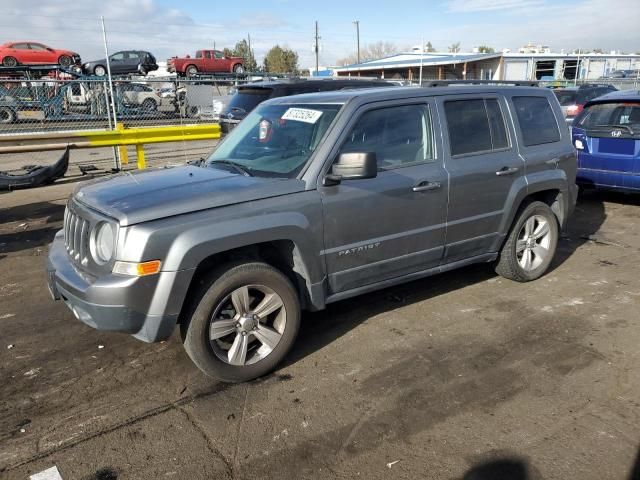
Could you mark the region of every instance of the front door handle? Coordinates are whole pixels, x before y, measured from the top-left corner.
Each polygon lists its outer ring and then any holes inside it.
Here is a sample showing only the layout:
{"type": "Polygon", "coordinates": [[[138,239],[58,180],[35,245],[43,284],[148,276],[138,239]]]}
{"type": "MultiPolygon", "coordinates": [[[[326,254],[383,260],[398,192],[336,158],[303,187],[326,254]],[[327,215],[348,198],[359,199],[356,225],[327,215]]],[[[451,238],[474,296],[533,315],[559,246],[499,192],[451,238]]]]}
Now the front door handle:
{"type": "Polygon", "coordinates": [[[557,166],[559,163],[561,158],[555,157],[546,161],[544,164],[557,166]]]}
{"type": "Polygon", "coordinates": [[[439,182],[423,182],[411,188],[415,192],[431,191],[434,190],[441,188],[441,183],[439,182]]]}
{"type": "Polygon", "coordinates": [[[497,176],[502,176],[511,175],[516,173],[520,170],[519,169],[518,167],[506,167],[507,166],[504,167],[498,171],[496,173],[497,176]]]}

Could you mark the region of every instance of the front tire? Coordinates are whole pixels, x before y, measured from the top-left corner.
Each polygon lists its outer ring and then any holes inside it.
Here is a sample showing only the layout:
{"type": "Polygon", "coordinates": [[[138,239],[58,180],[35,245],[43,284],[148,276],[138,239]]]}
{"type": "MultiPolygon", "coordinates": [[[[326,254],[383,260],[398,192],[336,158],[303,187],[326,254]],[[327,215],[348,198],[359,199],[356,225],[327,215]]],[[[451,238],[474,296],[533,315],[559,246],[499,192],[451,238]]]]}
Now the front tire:
{"type": "Polygon", "coordinates": [[[99,65],[94,68],[93,72],[95,76],[101,76],[99,77],[105,76],[107,72],[105,67],[101,65],[99,65]]]}
{"type": "Polygon", "coordinates": [[[552,260],[556,250],[559,234],[559,228],[557,219],[548,205],[535,200],[522,209],[513,225],[505,243],[501,251],[500,256],[495,268],[496,273],[506,278],[520,282],[527,282],[540,278],[547,270],[552,260]]]}
{"type": "Polygon", "coordinates": [[[202,372],[209,376],[228,382],[244,382],[264,375],[274,370],[291,348],[298,333],[300,322],[300,306],[297,292],[288,278],[278,270],[264,263],[253,262],[236,264],[213,273],[203,280],[190,311],[190,317],[180,325],[184,348],[191,359],[202,372]]]}
{"type": "Polygon", "coordinates": [[[73,60],[70,56],[66,55],[63,55],[59,57],[58,62],[60,66],[65,67],[69,67],[73,64],[73,60]]]}
{"type": "Polygon", "coordinates": [[[141,107],[146,111],[150,112],[154,112],[157,110],[158,106],[157,102],[151,98],[147,98],[142,102],[141,107]]]}
{"type": "Polygon", "coordinates": [[[194,77],[198,74],[198,70],[196,66],[192,65],[191,65],[185,70],[186,77],[190,78],[194,77]]]}

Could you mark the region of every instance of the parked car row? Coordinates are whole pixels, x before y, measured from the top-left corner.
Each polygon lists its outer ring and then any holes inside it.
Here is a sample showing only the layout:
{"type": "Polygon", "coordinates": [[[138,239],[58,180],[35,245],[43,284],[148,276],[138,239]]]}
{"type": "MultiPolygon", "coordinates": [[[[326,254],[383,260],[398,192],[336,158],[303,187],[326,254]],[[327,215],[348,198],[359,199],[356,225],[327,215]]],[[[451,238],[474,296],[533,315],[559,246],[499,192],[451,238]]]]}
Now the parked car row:
{"type": "Polygon", "coordinates": [[[600,96],[618,90],[614,86],[606,84],[583,84],[579,86],[554,88],[554,92],[562,108],[567,123],[571,124],[576,116],[581,112],[585,104],[589,101],[600,96]]]}
{"type": "MultiPolygon", "coordinates": [[[[17,67],[21,65],[59,65],[63,67],[78,66],[86,75],[106,76],[109,70],[115,75],[130,74],[139,74],[144,75],[159,68],[157,62],[153,54],[147,51],[139,50],[126,50],[113,53],[108,59],[104,58],[83,63],[79,54],[71,51],[51,48],[39,42],[21,41],[6,43],[0,46],[0,64],[5,67],[17,67]]],[[[241,76],[245,71],[243,57],[226,56],[222,50],[198,50],[193,58],[188,55],[181,57],[173,57],[167,60],[168,70],[182,76],[193,77],[200,74],[225,73],[233,73],[241,76]]]]}

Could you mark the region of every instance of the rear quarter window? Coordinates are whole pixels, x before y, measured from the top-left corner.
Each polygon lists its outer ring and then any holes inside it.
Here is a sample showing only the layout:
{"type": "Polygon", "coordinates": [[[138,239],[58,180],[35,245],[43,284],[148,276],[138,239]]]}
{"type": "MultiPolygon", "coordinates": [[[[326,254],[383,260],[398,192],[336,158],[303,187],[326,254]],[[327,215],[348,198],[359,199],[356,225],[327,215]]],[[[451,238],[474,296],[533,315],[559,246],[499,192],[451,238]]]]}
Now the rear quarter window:
{"type": "Polygon", "coordinates": [[[557,121],[547,97],[531,96],[516,96],[512,98],[522,135],[522,141],[525,146],[533,146],[543,144],[556,142],[560,140],[560,133],[557,121]]]}

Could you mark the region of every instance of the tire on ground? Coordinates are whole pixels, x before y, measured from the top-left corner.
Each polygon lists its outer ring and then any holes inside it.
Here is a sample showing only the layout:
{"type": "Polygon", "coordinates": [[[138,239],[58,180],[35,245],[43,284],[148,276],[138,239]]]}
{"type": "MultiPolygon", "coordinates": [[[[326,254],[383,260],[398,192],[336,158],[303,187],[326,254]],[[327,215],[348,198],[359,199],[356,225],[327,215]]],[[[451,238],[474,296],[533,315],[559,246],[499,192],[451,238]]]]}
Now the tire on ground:
{"type": "Polygon", "coordinates": [[[209,376],[228,382],[244,382],[267,374],[274,370],[291,348],[298,333],[300,322],[300,304],[296,290],[289,279],[281,272],[268,264],[257,262],[230,264],[212,272],[202,279],[190,305],[184,305],[187,309],[185,318],[181,325],[181,333],[185,350],[191,359],[202,372],[209,376]],[[221,301],[236,289],[248,285],[265,285],[281,296],[286,313],[286,323],[281,339],[273,350],[264,358],[252,364],[242,366],[230,365],[216,356],[209,341],[209,330],[213,313],[221,301]]]}
{"type": "Polygon", "coordinates": [[[555,254],[559,235],[559,227],[557,218],[548,205],[539,201],[534,201],[527,204],[523,205],[518,213],[500,253],[499,258],[495,265],[495,272],[508,279],[520,282],[526,282],[534,280],[542,276],[547,270],[555,254]],[[544,259],[536,268],[528,270],[524,269],[520,263],[516,251],[519,238],[526,221],[535,216],[543,217],[548,222],[550,235],[548,253],[544,259]]]}

